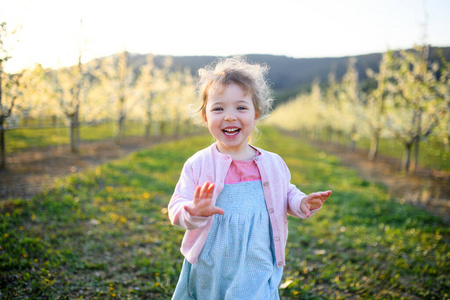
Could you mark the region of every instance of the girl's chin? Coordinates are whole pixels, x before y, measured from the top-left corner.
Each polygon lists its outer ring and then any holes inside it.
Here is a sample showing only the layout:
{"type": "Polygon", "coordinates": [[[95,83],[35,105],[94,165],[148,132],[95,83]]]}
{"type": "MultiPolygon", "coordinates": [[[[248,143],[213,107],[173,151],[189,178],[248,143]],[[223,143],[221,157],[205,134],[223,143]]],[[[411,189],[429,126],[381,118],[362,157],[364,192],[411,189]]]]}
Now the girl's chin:
{"type": "Polygon", "coordinates": [[[239,149],[246,148],[247,144],[248,144],[247,141],[233,141],[228,139],[226,140],[218,140],[219,147],[225,150],[225,149],[229,150],[238,151],[239,149]]]}

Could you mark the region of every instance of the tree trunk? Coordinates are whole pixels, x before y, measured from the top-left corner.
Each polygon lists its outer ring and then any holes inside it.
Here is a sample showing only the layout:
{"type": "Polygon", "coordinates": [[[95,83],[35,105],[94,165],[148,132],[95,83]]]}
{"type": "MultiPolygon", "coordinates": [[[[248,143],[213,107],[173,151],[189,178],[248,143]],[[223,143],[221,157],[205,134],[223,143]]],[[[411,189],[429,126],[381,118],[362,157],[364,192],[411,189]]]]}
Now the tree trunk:
{"type": "Polygon", "coordinates": [[[117,131],[116,142],[120,144],[124,136],[125,129],[124,127],[124,123],[125,117],[121,115],[119,118],[117,126],[117,131]]]}
{"type": "Polygon", "coordinates": [[[146,121],[145,128],[145,132],[144,134],[146,139],[150,139],[151,129],[151,123],[149,120],[147,123],[146,121]]]}
{"type": "Polygon", "coordinates": [[[153,94],[151,91],[149,94],[149,99],[148,97],[147,104],[146,113],[147,117],[145,127],[145,138],[148,139],[150,138],[151,132],[152,114],[152,100],[153,94]]]}
{"type": "Polygon", "coordinates": [[[330,143],[332,143],[333,133],[331,126],[327,126],[326,133],[327,131],[327,141],[330,143]]]}
{"type": "Polygon", "coordinates": [[[405,144],[405,156],[404,163],[403,167],[405,172],[408,173],[410,172],[410,167],[411,155],[411,151],[413,143],[412,142],[410,143],[405,144]]]}
{"type": "Polygon", "coordinates": [[[76,153],[75,138],[75,130],[74,117],[73,115],[70,119],[70,141],[71,151],[72,153],[76,153]]]}
{"type": "Polygon", "coordinates": [[[0,142],[1,160],[0,169],[5,169],[6,167],[6,161],[5,142],[5,133],[3,121],[0,124],[0,142]]]}
{"type": "Polygon", "coordinates": [[[342,145],[343,143],[344,138],[344,134],[342,130],[338,130],[338,136],[337,143],[338,145],[342,145]]]}
{"type": "Polygon", "coordinates": [[[415,140],[414,147],[414,167],[413,172],[416,172],[418,167],[419,153],[420,138],[418,136],[415,140]]]}
{"type": "Polygon", "coordinates": [[[160,121],[159,128],[159,132],[160,136],[164,136],[165,134],[165,128],[166,126],[165,121],[160,121]]]}
{"type": "Polygon", "coordinates": [[[151,114],[150,112],[147,112],[147,118],[145,126],[145,138],[148,139],[150,138],[151,132],[151,125],[152,121],[151,114]]]}
{"type": "Polygon", "coordinates": [[[125,134],[125,127],[124,129],[125,119],[124,104],[125,100],[124,96],[121,96],[120,101],[119,111],[119,115],[117,123],[116,143],[120,144],[125,134]]]}
{"type": "Polygon", "coordinates": [[[416,172],[417,170],[418,165],[419,147],[422,136],[422,115],[423,113],[421,108],[419,111],[418,118],[418,122],[417,133],[414,141],[415,145],[415,151],[414,156],[415,160],[414,165],[414,170],[412,171],[416,172]]]}
{"type": "Polygon", "coordinates": [[[356,148],[357,131],[356,125],[355,123],[352,127],[352,129],[350,135],[351,142],[350,147],[351,152],[354,152],[356,148]]]}
{"type": "Polygon", "coordinates": [[[70,122],[70,138],[71,152],[74,153],[78,153],[79,151],[79,147],[80,139],[78,113],[76,113],[71,117],[70,122]]]}
{"type": "Polygon", "coordinates": [[[180,125],[181,127],[179,117],[177,117],[175,121],[175,135],[177,138],[180,134],[180,125]]]}
{"type": "Polygon", "coordinates": [[[449,152],[450,150],[450,136],[448,135],[444,137],[444,148],[446,152],[449,152]]]}
{"type": "Polygon", "coordinates": [[[373,134],[372,136],[370,149],[368,157],[369,160],[375,160],[377,157],[378,153],[379,143],[380,131],[378,130],[376,130],[373,134]]]}

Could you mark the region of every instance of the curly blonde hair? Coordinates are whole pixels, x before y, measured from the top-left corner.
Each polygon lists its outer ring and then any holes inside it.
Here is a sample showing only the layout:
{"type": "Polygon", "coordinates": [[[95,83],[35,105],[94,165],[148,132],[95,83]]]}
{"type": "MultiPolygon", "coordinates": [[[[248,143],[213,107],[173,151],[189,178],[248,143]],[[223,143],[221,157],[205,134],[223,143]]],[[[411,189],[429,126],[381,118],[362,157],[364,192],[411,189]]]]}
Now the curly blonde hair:
{"type": "Polygon", "coordinates": [[[251,94],[255,110],[257,120],[260,120],[268,115],[272,107],[273,99],[271,90],[265,76],[268,70],[268,66],[262,66],[258,64],[250,64],[241,57],[235,56],[230,58],[219,60],[214,66],[214,63],[199,70],[199,77],[198,92],[202,105],[198,111],[205,117],[209,90],[214,85],[225,87],[230,84],[236,84],[251,94]]]}

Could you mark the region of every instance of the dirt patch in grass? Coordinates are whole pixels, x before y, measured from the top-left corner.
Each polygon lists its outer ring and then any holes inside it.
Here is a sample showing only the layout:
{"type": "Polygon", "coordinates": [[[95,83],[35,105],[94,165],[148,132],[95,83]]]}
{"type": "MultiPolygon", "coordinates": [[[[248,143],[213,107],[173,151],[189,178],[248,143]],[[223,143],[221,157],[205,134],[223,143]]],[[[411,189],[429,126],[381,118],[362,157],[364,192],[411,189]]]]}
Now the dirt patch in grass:
{"type": "Polygon", "coordinates": [[[104,141],[82,143],[80,149],[79,153],[71,153],[70,149],[67,145],[45,148],[33,149],[11,154],[7,157],[7,168],[4,170],[0,170],[0,201],[12,198],[22,198],[29,199],[37,193],[52,186],[56,178],[62,177],[98,165],[117,159],[124,157],[135,151],[150,147],[155,144],[174,139],[173,137],[166,137],[154,138],[147,140],[140,137],[127,137],[119,144],[112,140],[104,141]]]}
{"type": "Polygon", "coordinates": [[[383,185],[387,188],[389,194],[402,203],[412,204],[428,211],[443,218],[447,224],[450,224],[450,173],[442,171],[434,170],[419,166],[417,171],[413,174],[405,174],[402,170],[402,163],[400,159],[381,155],[372,161],[368,160],[367,155],[367,151],[361,149],[357,149],[353,152],[341,145],[319,142],[314,142],[315,146],[338,157],[343,164],[356,170],[363,179],[383,185]]]}

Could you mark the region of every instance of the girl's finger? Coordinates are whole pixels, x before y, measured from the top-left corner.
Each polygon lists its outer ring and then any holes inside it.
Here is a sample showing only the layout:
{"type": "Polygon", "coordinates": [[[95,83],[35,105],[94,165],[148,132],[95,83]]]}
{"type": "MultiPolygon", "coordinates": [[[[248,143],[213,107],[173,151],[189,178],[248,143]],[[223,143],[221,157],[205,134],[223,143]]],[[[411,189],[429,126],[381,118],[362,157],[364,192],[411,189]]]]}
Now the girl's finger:
{"type": "Polygon", "coordinates": [[[306,208],[306,212],[305,213],[306,217],[309,217],[310,215],[310,204],[308,203],[306,203],[305,208],[306,208]]]}
{"type": "Polygon", "coordinates": [[[324,192],[325,196],[328,197],[332,194],[332,191],[331,190],[327,190],[329,191],[324,192]]]}
{"type": "Polygon", "coordinates": [[[193,215],[194,212],[189,206],[185,205],[184,208],[189,214],[193,215]]]}
{"type": "Polygon", "coordinates": [[[220,209],[222,208],[214,207],[213,212],[213,214],[218,214],[222,215],[224,214],[224,210],[220,209]]]}
{"type": "Polygon", "coordinates": [[[201,187],[199,186],[197,186],[195,190],[194,197],[193,201],[196,202],[198,202],[199,198],[200,200],[201,187]]]}
{"type": "Polygon", "coordinates": [[[315,199],[320,197],[320,193],[319,192],[316,192],[309,194],[308,198],[308,202],[311,201],[315,200],[315,199]]]}
{"type": "Polygon", "coordinates": [[[200,195],[201,198],[206,198],[207,196],[207,191],[209,187],[210,183],[209,181],[206,181],[201,188],[200,195]]]}
{"type": "Polygon", "coordinates": [[[212,183],[211,182],[207,190],[207,196],[208,198],[212,198],[213,192],[215,187],[216,186],[212,183]]]}

